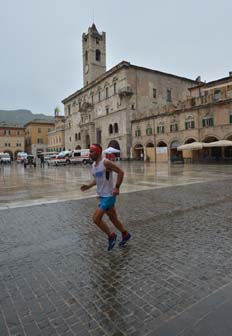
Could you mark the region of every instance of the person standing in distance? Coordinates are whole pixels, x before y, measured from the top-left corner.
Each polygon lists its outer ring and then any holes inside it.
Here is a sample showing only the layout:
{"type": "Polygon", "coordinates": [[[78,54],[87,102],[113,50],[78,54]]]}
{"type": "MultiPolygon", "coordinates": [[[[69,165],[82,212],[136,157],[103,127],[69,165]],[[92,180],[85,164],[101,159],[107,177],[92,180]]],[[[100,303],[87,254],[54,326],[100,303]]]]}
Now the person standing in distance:
{"type": "Polygon", "coordinates": [[[94,180],[88,184],[83,184],[80,190],[85,191],[96,185],[97,187],[97,193],[100,199],[100,202],[98,206],[93,215],[93,221],[108,237],[108,251],[112,250],[116,242],[117,237],[116,233],[111,231],[107,224],[102,219],[105,213],[109,218],[115,227],[120,231],[122,235],[122,239],[119,244],[119,246],[124,246],[131,237],[130,233],[124,228],[123,224],[119,220],[115,208],[116,196],[119,195],[119,189],[121,184],[123,180],[124,173],[122,169],[109,160],[102,158],[102,147],[98,144],[92,144],[90,147],[90,157],[93,161],[92,172],[94,180]],[[114,187],[113,172],[117,173],[117,179],[114,187]]]}

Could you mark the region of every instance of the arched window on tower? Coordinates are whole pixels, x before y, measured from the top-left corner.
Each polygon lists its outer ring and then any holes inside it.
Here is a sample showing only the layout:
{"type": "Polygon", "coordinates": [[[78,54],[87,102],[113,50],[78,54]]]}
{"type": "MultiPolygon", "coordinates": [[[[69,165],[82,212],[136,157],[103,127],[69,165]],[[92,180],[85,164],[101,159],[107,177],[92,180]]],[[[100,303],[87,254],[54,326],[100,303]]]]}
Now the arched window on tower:
{"type": "Polygon", "coordinates": [[[88,62],[88,51],[86,49],[85,54],[85,61],[88,62]]]}
{"type": "Polygon", "coordinates": [[[101,59],[101,53],[99,49],[97,49],[96,52],[96,61],[100,61],[101,59]]]}
{"type": "Polygon", "coordinates": [[[117,133],[118,133],[118,124],[116,122],[114,125],[114,132],[117,133]]]}
{"type": "Polygon", "coordinates": [[[113,125],[111,123],[109,126],[109,134],[112,134],[113,132],[113,125]]]}

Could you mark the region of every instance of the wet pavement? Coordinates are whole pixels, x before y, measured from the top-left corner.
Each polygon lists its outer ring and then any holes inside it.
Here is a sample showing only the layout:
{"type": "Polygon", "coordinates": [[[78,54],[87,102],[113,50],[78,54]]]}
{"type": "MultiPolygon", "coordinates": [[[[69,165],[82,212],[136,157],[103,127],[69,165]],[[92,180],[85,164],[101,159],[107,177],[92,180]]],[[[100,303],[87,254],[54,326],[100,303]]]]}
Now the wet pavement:
{"type": "Polygon", "coordinates": [[[81,195],[79,188],[82,182],[91,178],[89,167],[76,166],[26,170],[21,166],[5,167],[1,169],[0,254],[0,336],[8,335],[113,336],[212,336],[232,336],[231,310],[232,306],[232,213],[231,206],[232,170],[231,166],[160,165],[120,162],[126,173],[125,182],[117,202],[119,216],[132,234],[132,239],[125,248],[115,247],[111,252],[107,252],[107,239],[91,221],[92,212],[96,206],[95,190],[81,195]]]}
{"type": "MultiPolygon", "coordinates": [[[[94,189],[84,193],[80,191],[80,185],[85,182],[92,179],[90,166],[76,165],[53,167],[44,166],[45,168],[36,167],[38,168],[30,167],[25,169],[23,165],[14,163],[10,166],[0,166],[0,184],[1,188],[0,199],[0,209],[11,208],[19,206],[26,206],[38,204],[45,204],[67,200],[80,199],[94,197],[96,193],[94,189]]],[[[125,176],[123,184],[121,188],[121,193],[125,193],[163,188],[173,186],[198,183],[223,179],[232,176],[232,170],[230,165],[186,165],[178,164],[174,165],[164,164],[155,165],[154,163],[144,163],[139,161],[129,162],[116,162],[121,166],[125,172],[125,176]]]]}

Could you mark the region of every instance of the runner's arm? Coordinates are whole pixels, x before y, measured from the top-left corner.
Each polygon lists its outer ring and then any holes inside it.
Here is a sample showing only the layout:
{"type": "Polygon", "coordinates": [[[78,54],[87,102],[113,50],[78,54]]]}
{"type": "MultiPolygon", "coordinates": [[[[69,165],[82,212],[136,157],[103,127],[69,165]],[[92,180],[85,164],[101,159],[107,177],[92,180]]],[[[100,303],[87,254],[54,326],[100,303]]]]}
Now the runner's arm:
{"type": "Polygon", "coordinates": [[[109,160],[105,160],[104,162],[105,168],[115,172],[117,174],[117,178],[115,186],[113,192],[114,195],[118,195],[119,193],[119,189],[123,180],[124,175],[124,171],[116,165],[111,161],[109,160]]]}
{"type": "Polygon", "coordinates": [[[95,178],[93,181],[88,184],[85,184],[81,185],[81,191],[85,191],[91,188],[96,185],[96,183],[95,178]]]}

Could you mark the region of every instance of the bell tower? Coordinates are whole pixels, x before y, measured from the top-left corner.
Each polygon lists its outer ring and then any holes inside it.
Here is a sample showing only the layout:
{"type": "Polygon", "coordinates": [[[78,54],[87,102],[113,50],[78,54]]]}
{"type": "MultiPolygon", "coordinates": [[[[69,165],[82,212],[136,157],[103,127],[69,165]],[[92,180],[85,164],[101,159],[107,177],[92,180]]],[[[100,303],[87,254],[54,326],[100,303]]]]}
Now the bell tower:
{"type": "Polygon", "coordinates": [[[88,29],[88,34],[83,33],[82,38],[83,65],[83,80],[84,86],[87,85],[101,75],[106,72],[106,39],[105,32],[99,33],[94,23],[88,29]]]}

